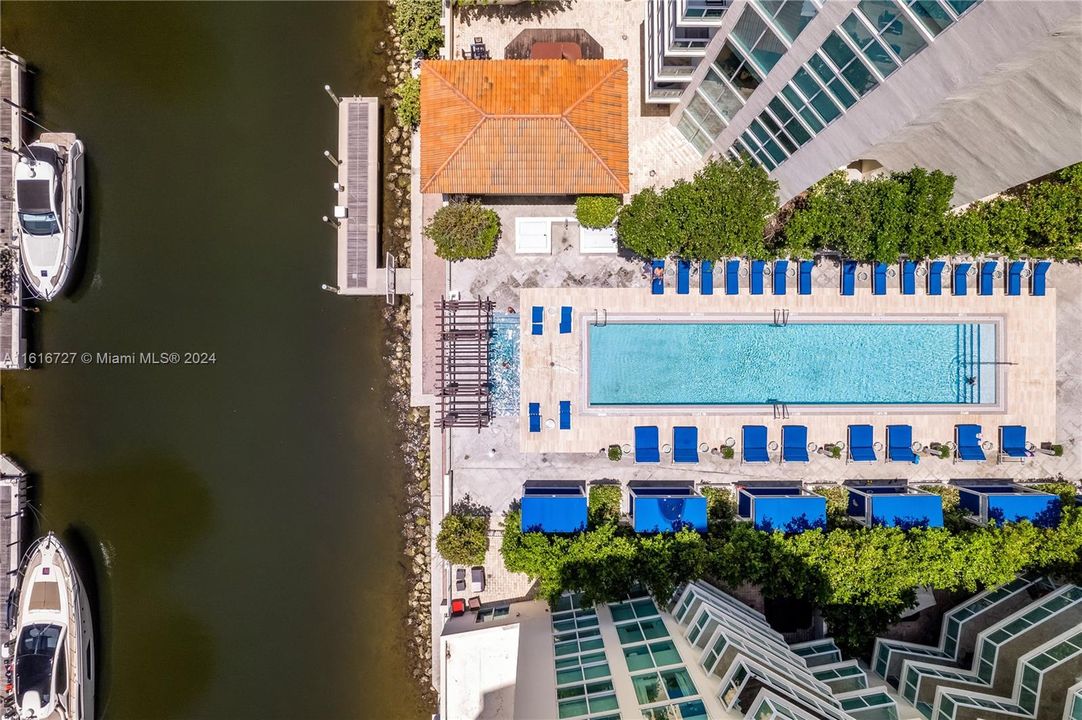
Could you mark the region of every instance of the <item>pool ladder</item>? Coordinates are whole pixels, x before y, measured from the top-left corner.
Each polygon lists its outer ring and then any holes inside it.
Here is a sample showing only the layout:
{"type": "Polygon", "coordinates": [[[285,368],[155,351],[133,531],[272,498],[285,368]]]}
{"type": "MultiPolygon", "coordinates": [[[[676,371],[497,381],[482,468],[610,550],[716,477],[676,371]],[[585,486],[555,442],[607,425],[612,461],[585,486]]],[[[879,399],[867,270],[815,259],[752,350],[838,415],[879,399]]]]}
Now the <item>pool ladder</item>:
{"type": "Polygon", "coordinates": [[[595,307],[595,317],[593,323],[594,326],[602,327],[607,326],[607,309],[603,308],[599,309],[595,307]]]}
{"type": "Polygon", "coordinates": [[[787,404],[782,402],[774,402],[773,405],[774,419],[789,419],[789,412],[787,404]]]}
{"type": "Polygon", "coordinates": [[[789,309],[781,309],[775,308],[773,312],[774,316],[773,325],[778,327],[787,326],[789,319],[789,309]]]}

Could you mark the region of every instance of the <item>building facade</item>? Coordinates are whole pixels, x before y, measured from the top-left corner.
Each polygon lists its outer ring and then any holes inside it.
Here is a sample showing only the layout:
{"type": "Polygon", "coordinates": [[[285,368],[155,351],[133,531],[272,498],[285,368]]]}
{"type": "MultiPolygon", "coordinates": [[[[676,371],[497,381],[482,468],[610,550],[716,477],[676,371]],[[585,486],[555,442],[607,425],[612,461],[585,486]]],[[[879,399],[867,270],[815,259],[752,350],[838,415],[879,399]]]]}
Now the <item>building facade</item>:
{"type": "Polygon", "coordinates": [[[1082,4],[1069,0],[732,0],[701,22],[710,39],[694,38],[696,56],[666,72],[683,23],[681,0],[652,0],[647,5],[646,84],[669,99],[682,87],[671,120],[704,160],[714,155],[747,156],[766,168],[779,183],[782,200],[788,199],[835,169],[849,167],[860,173],[877,169],[904,170],[915,165],[942,170],[957,176],[955,202],[959,204],[985,197],[1082,160],[1082,75],[1077,68],[1082,49],[1082,4]]]}

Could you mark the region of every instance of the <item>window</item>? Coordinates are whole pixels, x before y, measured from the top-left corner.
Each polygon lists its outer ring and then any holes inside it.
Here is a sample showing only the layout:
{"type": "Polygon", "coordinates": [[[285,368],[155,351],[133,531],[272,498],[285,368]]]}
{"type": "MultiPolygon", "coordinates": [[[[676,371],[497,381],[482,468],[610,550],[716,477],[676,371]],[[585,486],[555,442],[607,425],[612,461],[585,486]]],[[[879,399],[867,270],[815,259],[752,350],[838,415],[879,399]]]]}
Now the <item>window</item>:
{"type": "Polygon", "coordinates": [[[871,72],[857,57],[845,42],[838,36],[836,32],[832,32],[823,44],[821,50],[834,64],[838,69],[839,73],[861,97],[879,84],[871,72]]]}
{"type": "Polygon", "coordinates": [[[715,68],[711,67],[707,72],[698,90],[709,100],[714,108],[725,121],[729,121],[740,110],[744,103],[744,99],[725,82],[715,68]]]}
{"type": "Polygon", "coordinates": [[[947,0],[948,4],[960,16],[973,6],[977,4],[980,0],[947,0]]]}
{"type": "Polygon", "coordinates": [[[841,79],[826,62],[820,51],[811,56],[807,64],[828,90],[839,102],[843,107],[848,108],[855,104],[856,98],[841,79]]]}
{"type": "Polygon", "coordinates": [[[856,13],[851,13],[843,23],[842,27],[848,36],[852,39],[866,59],[885,77],[889,75],[896,69],[897,65],[883,45],[863,23],[856,13]]]}
{"type": "Polygon", "coordinates": [[[678,699],[697,695],[697,691],[686,669],[681,667],[675,669],[646,674],[632,677],[632,682],[639,704],[644,705],[659,701],[678,699]]]}
{"type": "Polygon", "coordinates": [[[926,46],[926,42],[915,26],[904,16],[892,0],[861,0],[858,7],[880,36],[903,62],[926,46]]]}
{"type": "Polygon", "coordinates": [[[684,136],[700,153],[704,153],[711,147],[713,140],[691,117],[687,112],[684,112],[677,126],[678,129],[684,136]]]}
{"type": "Polygon", "coordinates": [[[478,611],[476,622],[480,623],[503,617],[509,615],[509,606],[504,605],[495,607],[483,608],[478,611]]]}
{"type": "Polygon", "coordinates": [[[769,72],[788,48],[784,45],[751,6],[746,5],[732,32],[731,36],[740,46],[764,72],[769,72]]]}
{"type": "Polygon", "coordinates": [[[732,83],[740,97],[742,102],[749,98],[762,82],[757,70],[745,60],[740,51],[728,41],[726,41],[715,59],[714,64],[720,75],[732,83]]]}
{"type": "Polygon", "coordinates": [[[818,7],[810,0],[759,0],[759,4],[766,14],[772,18],[789,41],[793,41],[802,30],[818,12],[818,7]]]}
{"type": "Polygon", "coordinates": [[[718,114],[697,90],[695,95],[689,104],[687,110],[703,129],[711,138],[716,137],[725,127],[725,123],[718,114]]]}
{"type": "Polygon", "coordinates": [[[933,37],[937,35],[953,23],[953,19],[945,7],[935,0],[904,0],[905,4],[909,7],[933,37]]]}
{"type": "Polygon", "coordinates": [[[596,612],[593,608],[583,609],[580,596],[564,594],[560,599],[552,616],[554,639],[558,716],[562,719],[588,716],[593,720],[601,720],[601,714],[619,710],[599,629],[596,612]]]}

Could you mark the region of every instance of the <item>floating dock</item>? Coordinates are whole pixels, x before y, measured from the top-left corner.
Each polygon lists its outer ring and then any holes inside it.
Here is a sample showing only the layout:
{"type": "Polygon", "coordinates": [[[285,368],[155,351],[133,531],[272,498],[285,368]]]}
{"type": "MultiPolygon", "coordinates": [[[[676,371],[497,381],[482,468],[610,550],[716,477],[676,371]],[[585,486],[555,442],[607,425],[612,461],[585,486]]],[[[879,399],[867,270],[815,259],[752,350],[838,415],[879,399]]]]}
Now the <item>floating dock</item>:
{"type": "MultiPolygon", "coordinates": [[[[22,517],[26,502],[26,472],[12,459],[6,455],[0,455],[0,538],[6,545],[0,552],[0,598],[6,601],[16,583],[16,574],[19,568],[23,551],[22,536],[22,517]]],[[[12,630],[8,625],[7,613],[5,612],[3,621],[6,634],[12,630]]]]}
{"type": "Polygon", "coordinates": [[[337,231],[337,293],[345,295],[386,296],[389,304],[402,287],[407,294],[410,288],[409,269],[397,268],[392,255],[388,254],[384,263],[380,265],[379,191],[382,180],[379,161],[381,139],[378,98],[344,97],[337,100],[339,114],[338,157],[332,159],[338,167],[337,189],[338,195],[333,221],[337,231]]]}
{"type": "MultiPolygon", "coordinates": [[[[17,156],[5,150],[0,153],[0,270],[4,275],[0,280],[0,369],[15,369],[25,367],[25,341],[23,335],[22,282],[20,250],[14,206],[14,172],[17,156]],[[10,285],[11,293],[5,292],[5,285],[10,285]]],[[[22,109],[24,102],[24,82],[25,61],[3,49],[0,53],[0,97],[11,102],[0,105],[0,134],[4,139],[4,147],[19,148],[24,142],[22,109]]]]}

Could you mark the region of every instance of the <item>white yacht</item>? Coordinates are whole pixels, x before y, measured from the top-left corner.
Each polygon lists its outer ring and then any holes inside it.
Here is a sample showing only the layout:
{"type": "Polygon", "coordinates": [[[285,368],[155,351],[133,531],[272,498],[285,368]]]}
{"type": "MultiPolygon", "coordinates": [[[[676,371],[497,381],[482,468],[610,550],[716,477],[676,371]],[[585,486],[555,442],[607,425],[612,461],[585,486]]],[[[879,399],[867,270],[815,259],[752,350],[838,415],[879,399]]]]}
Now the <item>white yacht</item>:
{"type": "Polygon", "coordinates": [[[82,230],[84,206],[84,146],[72,133],[43,133],[39,139],[25,148],[15,169],[15,202],[21,238],[21,251],[23,270],[27,285],[33,294],[45,300],[51,300],[60,293],[71,273],[78,251],[82,230]]]}
{"type": "Polygon", "coordinates": [[[88,598],[67,553],[54,534],[50,533],[31,545],[24,558],[18,592],[14,655],[14,700],[19,720],[94,720],[94,642],[88,598]]]}

